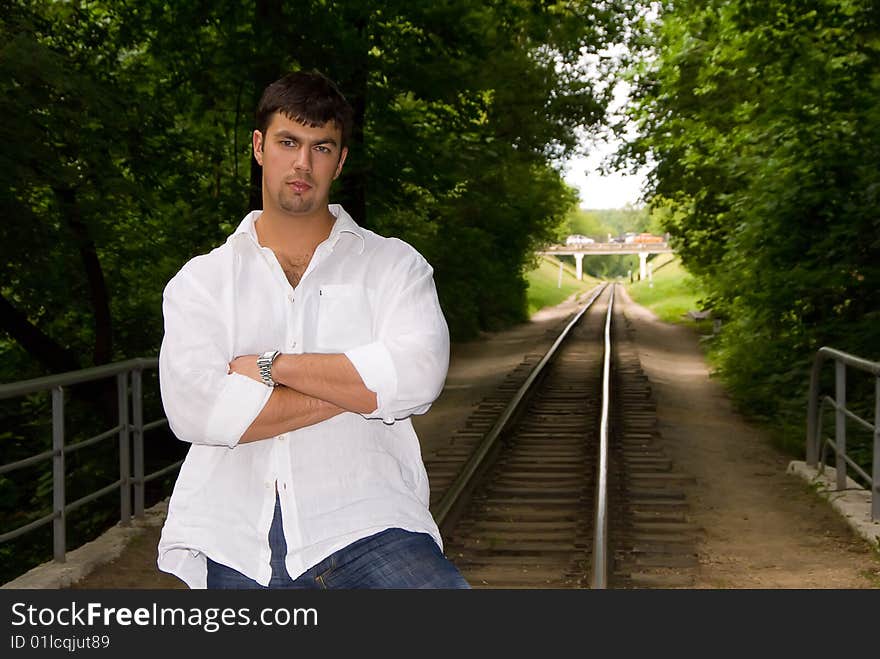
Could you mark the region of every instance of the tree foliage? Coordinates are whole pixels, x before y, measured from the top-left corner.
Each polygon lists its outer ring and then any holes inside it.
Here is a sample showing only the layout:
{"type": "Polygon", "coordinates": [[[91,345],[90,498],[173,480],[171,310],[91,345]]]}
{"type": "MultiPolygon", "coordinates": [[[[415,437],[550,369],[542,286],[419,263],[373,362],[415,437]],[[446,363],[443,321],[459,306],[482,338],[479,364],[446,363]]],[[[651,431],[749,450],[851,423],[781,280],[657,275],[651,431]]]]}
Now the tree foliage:
{"type": "Polygon", "coordinates": [[[259,199],[259,174],[250,155],[251,116],[262,87],[288,70],[318,68],[334,78],[355,106],[358,119],[351,156],[334,195],[365,225],[412,242],[434,263],[442,302],[456,337],[524,318],[524,269],[534,247],[551,239],[574,197],[559,175],[560,160],[575,150],[578,130],[601,119],[606,100],[583,76],[582,54],[597,51],[617,37],[626,17],[618,3],[450,0],[440,3],[316,0],[293,3],[270,0],[183,3],[10,0],[0,18],[3,41],[0,57],[4,150],[0,160],[0,208],[7,220],[2,226],[0,325],[9,337],[3,353],[16,375],[63,371],[155,351],[161,334],[160,293],[165,281],[187,258],[216,244],[259,199]]]}
{"type": "Polygon", "coordinates": [[[872,0],[805,0],[796,4],[779,0],[676,0],[663,3],[660,17],[640,34],[648,51],[631,73],[637,95],[629,116],[639,124],[640,136],[628,145],[626,156],[639,161],[653,156],[652,191],[687,268],[699,275],[708,294],[706,302],[725,322],[717,349],[722,372],[742,402],[755,411],[802,426],[808,369],[815,350],[825,344],[875,360],[880,356],[880,170],[876,167],[880,154],[880,16],[872,0]]]}
{"type": "MultiPolygon", "coordinates": [[[[0,156],[0,371],[5,382],[157,353],[162,334],[161,296],[164,285],[186,260],[221,243],[248,211],[261,205],[259,172],[250,152],[253,110],[265,85],[293,69],[318,69],[334,79],[354,106],[357,122],[346,167],[331,196],[365,226],[413,243],[433,265],[441,301],[454,338],[526,319],[525,278],[535,247],[552,241],[575,197],[560,176],[562,161],[576,149],[579,131],[601,119],[608,99],[585,77],[583,54],[595,53],[619,37],[631,13],[630,2],[543,0],[448,0],[428,3],[399,0],[223,0],[168,3],[164,0],[0,0],[0,133],[4,146],[0,156]]],[[[44,425],[26,422],[46,411],[45,400],[4,405],[3,463],[45,449],[49,436],[44,425]]],[[[47,510],[47,472],[22,483],[0,478],[0,511],[47,510]]],[[[80,397],[87,407],[70,417],[113,422],[113,391],[91,391],[80,397]]],[[[115,469],[112,458],[103,465],[70,463],[72,482],[95,481],[97,472],[115,469]]]]}

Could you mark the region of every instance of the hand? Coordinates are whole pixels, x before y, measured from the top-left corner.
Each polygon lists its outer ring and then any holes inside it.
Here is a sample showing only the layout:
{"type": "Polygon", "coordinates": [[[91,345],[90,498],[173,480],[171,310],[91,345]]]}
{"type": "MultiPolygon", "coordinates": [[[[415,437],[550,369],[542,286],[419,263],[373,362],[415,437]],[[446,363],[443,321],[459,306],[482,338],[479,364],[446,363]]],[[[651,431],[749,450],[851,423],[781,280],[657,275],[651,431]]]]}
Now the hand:
{"type": "Polygon", "coordinates": [[[262,384],[262,381],[257,363],[258,355],[243,355],[235,358],[229,365],[229,373],[237,373],[250,378],[262,384]]]}

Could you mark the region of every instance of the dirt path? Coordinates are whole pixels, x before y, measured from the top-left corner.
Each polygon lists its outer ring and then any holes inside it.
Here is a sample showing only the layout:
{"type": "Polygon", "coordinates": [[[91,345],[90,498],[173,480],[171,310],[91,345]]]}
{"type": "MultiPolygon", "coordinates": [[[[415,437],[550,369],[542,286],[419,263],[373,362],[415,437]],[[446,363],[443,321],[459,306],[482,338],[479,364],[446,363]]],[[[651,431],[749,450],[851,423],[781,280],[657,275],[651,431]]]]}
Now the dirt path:
{"type": "Polygon", "coordinates": [[[803,481],[785,471],[790,458],[773,448],[766,434],[736,415],[721,385],[710,377],[696,334],[691,329],[661,322],[649,311],[633,303],[624,291],[624,313],[633,326],[642,367],[650,381],[657,404],[660,431],[677,469],[696,477],[687,494],[694,522],[700,531],[698,588],[880,588],[880,560],[863,539],[856,535],[830,505],[813,493],[803,481]]]}
{"type": "MultiPolygon", "coordinates": [[[[735,414],[721,386],[710,378],[696,335],[690,329],[659,322],[650,312],[632,303],[624,292],[625,314],[632,324],[643,367],[651,382],[666,448],[677,469],[696,477],[687,493],[695,525],[700,529],[698,588],[880,588],[880,560],[867,544],[852,532],[839,515],[800,480],[786,473],[788,458],[772,448],[765,435],[735,414]]],[[[413,420],[426,456],[448,443],[453,432],[461,426],[473,410],[527,355],[544,352],[577,306],[570,301],[538,313],[530,322],[499,333],[485,335],[476,341],[454,345],[446,388],[427,414],[413,420]]],[[[133,541],[119,559],[99,567],[75,584],[74,588],[180,588],[184,585],[175,578],[157,571],[155,565],[159,528],[150,528],[133,541]]]]}

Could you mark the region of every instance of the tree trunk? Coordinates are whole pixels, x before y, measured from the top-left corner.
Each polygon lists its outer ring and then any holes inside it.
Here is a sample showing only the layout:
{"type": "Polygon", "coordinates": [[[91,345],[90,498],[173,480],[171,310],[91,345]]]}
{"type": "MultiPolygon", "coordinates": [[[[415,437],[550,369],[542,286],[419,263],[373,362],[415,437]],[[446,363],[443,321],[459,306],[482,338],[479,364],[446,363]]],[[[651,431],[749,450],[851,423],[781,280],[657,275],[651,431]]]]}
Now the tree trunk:
{"type": "Polygon", "coordinates": [[[34,358],[46,368],[50,373],[61,373],[82,368],[73,352],[66,349],[29,321],[26,315],[14,307],[4,296],[0,293],[0,326],[34,358]]]}
{"type": "MultiPolygon", "coordinates": [[[[371,226],[367,206],[368,168],[364,129],[368,90],[368,53],[371,47],[370,22],[371,12],[370,5],[366,3],[349,6],[343,20],[350,31],[345,35],[348,41],[344,59],[336,65],[340,77],[337,82],[354,110],[354,117],[348,155],[336,198],[360,225],[371,226]]],[[[326,57],[328,61],[332,61],[334,53],[328,50],[326,57]]]]}
{"type": "MultiPolygon", "coordinates": [[[[57,374],[80,370],[84,367],[77,359],[73,352],[63,347],[28,320],[25,314],[17,309],[0,293],[0,326],[33,358],[52,374],[57,374]]],[[[94,411],[105,427],[113,427],[118,417],[115,378],[107,378],[94,382],[84,383],[68,388],[71,398],[80,401],[94,411]]]]}
{"type": "MultiPolygon", "coordinates": [[[[263,91],[266,87],[281,76],[280,65],[283,53],[287,52],[286,48],[282,49],[276,36],[284,24],[281,0],[256,0],[255,5],[254,32],[256,48],[253,73],[254,92],[252,108],[256,109],[263,91]]],[[[262,210],[262,171],[252,154],[251,167],[249,205],[250,210],[262,210]]]]}
{"type": "Polygon", "coordinates": [[[93,365],[99,365],[110,362],[112,357],[112,320],[110,310],[108,289],[95,245],[82,218],[74,190],[69,188],[56,188],[55,191],[62,203],[62,214],[75,238],[87,279],[90,300],[95,320],[95,335],[93,353],[93,365]]]}
{"type": "Polygon", "coordinates": [[[367,70],[365,65],[355,70],[347,91],[343,90],[354,110],[354,121],[349,148],[349,153],[341,180],[340,200],[354,220],[364,226],[370,226],[367,210],[367,175],[364,128],[367,88],[367,70]]]}

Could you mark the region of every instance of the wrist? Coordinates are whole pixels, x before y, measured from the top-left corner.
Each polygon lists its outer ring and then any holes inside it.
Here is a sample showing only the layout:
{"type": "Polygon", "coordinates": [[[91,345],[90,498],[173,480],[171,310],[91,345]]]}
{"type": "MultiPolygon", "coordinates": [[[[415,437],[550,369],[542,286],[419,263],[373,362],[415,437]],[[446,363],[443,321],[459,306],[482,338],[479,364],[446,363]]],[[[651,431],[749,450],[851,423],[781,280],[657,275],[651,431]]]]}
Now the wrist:
{"type": "Polygon", "coordinates": [[[281,353],[274,361],[272,369],[272,376],[277,385],[291,386],[291,375],[293,371],[293,362],[296,355],[289,353],[281,353]]]}
{"type": "Polygon", "coordinates": [[[277,382],[273,376],[273,366],[281,352],[276,350],[265,352],[258,356],[257,363],[259,373],[262,383],[269,387],[273,387],[277,386],[277,382]]]}

